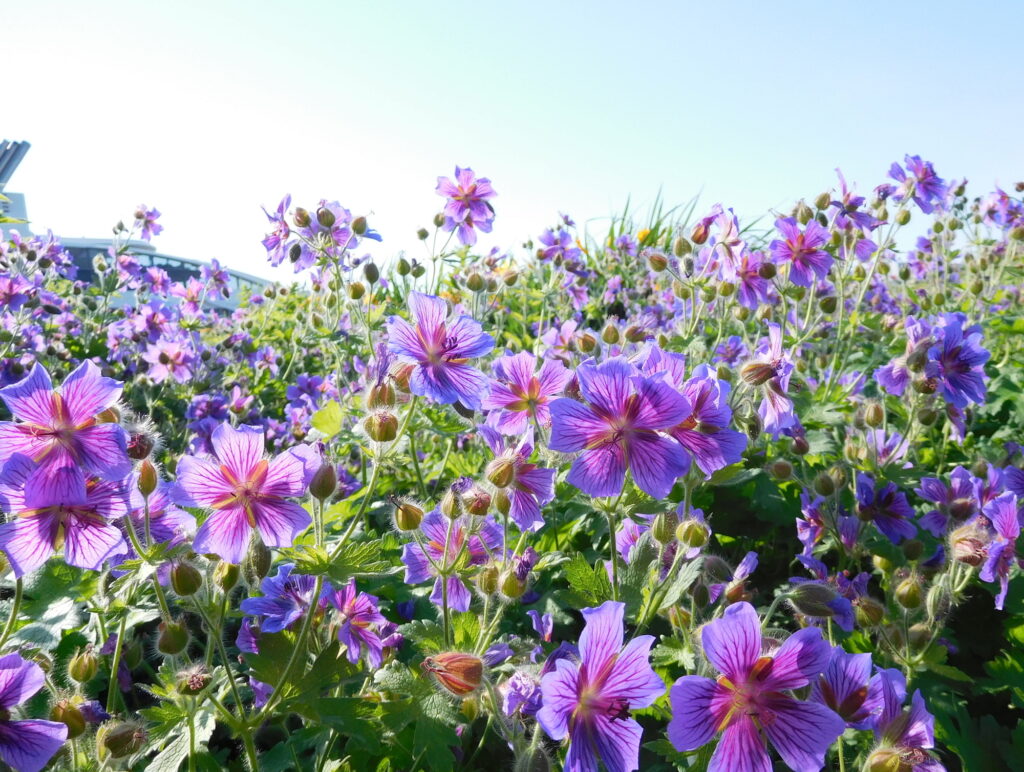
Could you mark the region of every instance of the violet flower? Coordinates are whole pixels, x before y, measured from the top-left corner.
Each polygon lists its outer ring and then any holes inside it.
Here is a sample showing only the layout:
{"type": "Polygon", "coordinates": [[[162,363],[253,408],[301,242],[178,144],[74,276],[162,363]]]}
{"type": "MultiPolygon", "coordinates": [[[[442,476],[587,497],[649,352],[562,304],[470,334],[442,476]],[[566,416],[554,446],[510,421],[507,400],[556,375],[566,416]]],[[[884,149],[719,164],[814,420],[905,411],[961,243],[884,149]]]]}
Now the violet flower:
{"type": "Polygon", "coordinates": [[[7,556],[17,578],[42,566],[62,545],[68,565],[98,571],[106,560],[126,553],[127,547],[121,531],[107,520],[124,516],[128,510],[128,496],[123,484],[91,478],[87,481],[79,468],[71,466],[38,466],[25,456],[19,455],[10,459],[0,470],[0,508],[9,513],[13,519],[0,525],[0,548],[7,556]]]}
{"type": "Polygon", "coordinates": [[[958,408],[964,408],[971,402],[984,403],[986,395],[984,364],[990,359],[990,353],[981,347],[982,331],[979,325],[963,328],[966,318],[963,314],[945,313],[934,329],[941,332],[939,342],[928,351],[929,360],[925,367],[925,375],[937,381],[939,392],[946,401],[958,408]]]}
{"type": "Polygon", "coordinates": [[[872,680],[872,655],[865,653],[849,654],[840,646],[834,646],[827,665],[819,677],[811,682],[812,689],[810,699],[825,706],[841,717],[849,727],[862,730],[869,728],[874,714],[880,707],[880,702],[873,693],[869,699],[869,685],[872,680]]]}
{"type": "Polygon", "coordinates": [[[928,752],[934,745],[934,717],[928,712],[923,698],[919,690],[915,690],[909,710],[902,709],[906,696],[906,681],[903,673],[895,669],[880,670],[877,678],[872,679],[868,700],[876,701],[882,707],[875,716],[872,725],[878,746],[869,758],[868,763],[880,763],[897,759],[892,768],[917,772],[945,772],[945,767],[928,752]]]}
{"type": "Polygon", "coordinates": [[[288,499],[303,495],[310,478],[318,466],[317,454],[309,445],[301,445],[269,459],[264,456],[264,433],[262,428],[249,426],[235,428],[222,423],[212,434],[213,458],[185,456],[180,459],[177,470],[179,485],[184,494],[183,503],[211,509],[211,513],[199,528],[194,541],[196,552],[217,554],[227,562],[239,564],[246,551],[253,531],[257,532],[268,547],[287,547],[312,521],[306,509],[288,499]]]}
{"type": "Polygon", "coordinates": [[[829,242],[829,231],[814,220],[808,222],[803,233],[794,217],[777,219],[775,225],[785,239],[771,241],[770,248],[774,260],[778,265],[790,265],[789,278],[794,285],[810,288],[814,278],[821,280],[825,279],[832,265],[832,258],[822,247],[829,242]]]}
{"type": "Polygon", "coordinates": [[[103,413],[115,405],[121,396],[123,384],[101,376],[99,368],[92,361],[85,361],[66,378],[59,389],[54,389],[48,372],[39,364],[35,364],[27,377],[15,384],[0,389],[0,395],[16,421],[0,423],[0,465],[18,453],[54,467],[79,466],[86,472],[104,479],[119,480],[131,471],[131,463],[126,453],[127,436],[121,426],[104,419],[103,413]]]}
{"type": "Polygon", "coordinates": [[[689,401],[660,377],[642,377],[635,367],[623,358],[613,358],[595,366],[592,359],[577,368],[580,390],[587,405],[568,398],[556,399],[551,406],[553,421],[549,447],[553,450],[567,452],[583,451],[573,464],[566,481],[589,495],[597,497],[617,496],[622,490],[627,469],[631,472],[638,487],[654,498],[661,499],[668,495],[678,477],[686,471],[687,461],[681,445],[660,433],[683,422],[692,411],[689,401]]]}
{"type": "Polygon", "coordinates": [[[989,545],[987,558],[979,574],[980,579],[987,582],[1000,581],[1000,590],[995,599],[995,607],[1002,611],[1008,589],[1009,574],[1014,562],[1024,568],[1024,557],[1016,554],[1016,541],[1021,532],[1020,513],[1017,496],[1010,491],[1000,495],[984,507],[983,513],[991,522],[997,535],[989,545]]]}
{"type": "Polygon", "coordinates": [[[521,435],[533,421],[544,428],[551,424],[550,403],[553,398],[561,395],[573,375],[559,359],[543,360],[540,369],[535,373],[537,360],[530,352],[522,352],[517,354],[500,357],[494,361],[495,379],[490,381],[489,394],[483,398],[481,405],[483,409],[493,411],[494,420],[493,424],[498,431],[510,436],[521,435]]]}
{"type": "Polygon", "coordinates": [[[397,316],[390,317],[388,321],[389,347],[402,361],[414,365],[409,384],[411,392],[442,404],[460,403],[474,409],[479,407],[487,387],[487,379],[483,373],[467,364],[468,360],[488,354],[494,347],[493,338],[482,331],[481,325],[469,316],[460,316],[450,320],[447,303],[441,298],[412,291],[407,300],[416,324],[412,325],[397,316]]]}
{"type": "Polygon", "coordinates": [[[14,720],[10,718],[12,708],[24,702],[34,695],[44,686],[45,676],[41,667],[36,663],[24,660],[20,655],[12,653],[0,658],[0,743],[0,759],[17,772],[38,772],[45,767],[67,740],[68,728],[64,723],[38,719],[14,720]]]}
{"type": "Polygon", "coordinates": [[[685,420],[668,431],[687,452],[687,469],[692,459],[709,480],[713,473],[742,459],[742,454],[748,444],[744,434],[730,428],[732,413],[729,403],[730,384],[719,379],[707,365],[701,365],[694,371],[694,375],[683,385],[682,394],[690,403],[692,412],[685,420]]]}
{"type": "Polygon", "coordinates": [[[822,768],[826,751],[845,728],[844,720],[820,703],[800,701],[786,692],[805,686],[826,668],[831,651],[817,628],[805,628],[793,634],[771,654],[764,655],[760,619],[748,602],[730,606],[722,618],[711,622],[700,630],[704,654],[721,674],[718,680],[692,675],[679,678],[669,692],[673,715],[668,727],[668,738],[678,751],[698,750],[720,732],[724,732],[708,767],[709,772],[734,772],[738,770],[767,770],[772,767],[765,744],[771,743],[788,766],[797,772],[816,772],[822,768]]]}
{"type": "Polygon", "coordinates": [[[913,509],[908,502],[906,496],[895,483],[889,482],[879,488],[872,477],[860,471],[856,480],[857,514],[862,521],[873,521],[880,531],[895,544],[916,536],[917,530],[911,520],[914,514],[913,509]]]}
{"type": "Polygon", "coordinates": [[[537,531],[545,524],[540,508],[554,499],[556,470],[541,467],[528,461],[533,452],[533,429],[528,427],[518,445],[510,446],[502,436],[486,425],[481,425],[477,428],[495,455],[495,459],[489,466],[491,482],[500,483],[509,503],[508,514],[521,531],[537,531]]]}
{"type": "MultiPolygon", "coordinates": [[[[303,618],[318,599],[312,597],[315,586],[315,577],[301,574],[293,574],[294,564],[285,563],[280,565],[274,576],[267,576],[261,581],[260,588],[263,596],[246,598],[240,603],[240,609],[244,614],[260,617],[259,629],[260,633],[274,633],[284,631],[303,618]]],[[[250,629],[243,640],[247,641],[254,640],[250,629]]]]}
{"type": "Polygon", "coordinates": [[[436,192],[448,199],[443,213],[445,218],[444,230],[450,232],[457,229],[460,242],[464,245],[471,246],[476,243],[475,229],[490,233],[495,211],[487,201],[497,195],[488,178],[477,178],[472,169],[455,167],[455,182],[446,177],[438,177],[436,192]]]}
{"type": "Polygon", "coordinates": [[[664,694],[665,684],[649,665],[649,651],[655,639],[651,635],[638,636],[623,646],[625,604],[608,600],[599,607],[584,609],[585,627],[579,638],[579,661],[564,658],[556,660],[555,669],[541,678],[543,704],[536,715],[540,725],[553,740],[569,739],[565,768],[569,772],[589,772],[596,770],[599,759],[610,772],[630,772],[639,768],[639,748],[643,728],[629,715],[632,710],[648,707],[664,694]]]}

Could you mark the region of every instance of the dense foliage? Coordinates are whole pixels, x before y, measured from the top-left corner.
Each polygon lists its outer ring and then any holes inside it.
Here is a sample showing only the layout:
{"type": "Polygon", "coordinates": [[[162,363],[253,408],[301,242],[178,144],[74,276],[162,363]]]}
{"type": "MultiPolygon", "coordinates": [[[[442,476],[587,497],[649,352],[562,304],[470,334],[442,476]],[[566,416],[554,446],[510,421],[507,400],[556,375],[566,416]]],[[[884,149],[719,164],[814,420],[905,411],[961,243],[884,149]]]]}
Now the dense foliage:
{"type": "Polygon", "coordinates": [[[158,211],[140,206],[85,282],[55,236],[0,237],[0,538],[5,625],[0,636],[0,758],[16,770],[62,769],[463,770],[766,770],[977,771],[1016,768],[1024,739],[1024,597],[1016,580],[1021,521],[1024,359],[1020,354],[1024,203],[1000,189],[979,199],[909,155],[867,198],[845,183],[774,219],[743,228],[729,208],[690,206],[616,218],[606,233],[588,234],[565,215],[521,251],[480,254],[473,247],[495,218],[494,188],[467,168],[437,183],[445,207],[420,234],[423,255],[373,262],[373,225],[333,201],[271,210],[265,246],[271,264],[293,264],[302,282],[241,298],[234,313],[215,313],[210,300],[229,295],[230,275],[215,261],[183,284],[131,254],[129,239],[159,235],[158,211]]]}

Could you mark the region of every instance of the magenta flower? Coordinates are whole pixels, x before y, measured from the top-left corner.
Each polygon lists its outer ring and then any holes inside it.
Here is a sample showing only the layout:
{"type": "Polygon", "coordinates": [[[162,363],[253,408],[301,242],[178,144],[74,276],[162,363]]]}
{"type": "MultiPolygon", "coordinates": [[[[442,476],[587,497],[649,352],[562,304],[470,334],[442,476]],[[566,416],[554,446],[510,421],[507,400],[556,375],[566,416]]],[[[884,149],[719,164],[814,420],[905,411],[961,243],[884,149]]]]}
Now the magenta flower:
{"type": "Polygon", "coordinates": [[[134,213],[135,219],[135,226],[140,232],[141,239],[145,241],[150,241],[155,236],[160,234],[164,227],[155,221],[162,215],[156,208],[149,208],[144,204],[140,204],[136,209],[134,213]]]}
{"type": "Polygon", "coordinates": [[[42,566],[63,545],[67,564],[97,571],[107,559],[127,553],[127,546],[120,529],[107,521],[128,513],[128,495],[122,483],[91,478],[87,481],[81,470],[73,466],[37,466],[28,456],[18,455],[6,462],[0,471],[0,508],[11,515],[11,521],[0,525],[0,549],[7,555],[16,576],[20,577],[42,566]]]}
{"type": "Polygon", "coordinates": [[[503,488],[509,500],[509,515],[521,531],[537,531],[545,524],[540,508],[554,499],[556,469],[542,468],[527,461],[533,453],[533,429],[528,427],[521,441],[517,445],[509,446],[501,435],[486,425],[480,425],[479,431],[495,455],[495,460],[490,467],[497,476],[508,477],[503,488]]]}
{"type": "Polygon", "coordinates": [[[826,669],[812,682],[811,700],[820,703],[840,716],[850,727],[863,730],[869,728],[873,714],[881,707],[878,695],[870,694],[869,685],[872,681],[872,664],[871,655],[866,653],[849,654],[840,646],[835,646],[832,650],[826,669]]]}
{"type": "Polygon", "coordinates": [[[487,386],[486,375],[466,363],[470,360],[487,354],[495,347],[492,337],[482,331],[480,324],[467,315],[449,319],[447,303],[442,298],[411,291],[408,300],[415,326],[394,315],[388,320],[389,348],[404,362],[413,364],[414,368],[410,379],[410,391],[442,404],[458,402],[472,409],[479,407],[487,386]]]}
{"type": "Polygon", "coordinates": [[[698,676],[683,676],[669,691],[673,715],[668,727],[668,737],[678,751],[696,750],[707,743],[719,732],[724,732],[708,767],[709,772],[766,771],[773,767],[765,745],[770,741],[788,766],[797,772],[816,772],[823,767],[826,750],[845,729],[845,721],[822,704],[800,701],[786,692],[805,686],[827,667],[831,649],[817,628],[805,628],[793,634],[770,655],[765,657],[759,617],[751,605],[743,602],[728,607],[723,617],[702,627],[701,640],[706,657],[722,675],[716,680],[698,676]]]}
{"type": "Polygon", "coordinates": [[[542,260],[572,260],[578,258],[582,253],[581,249],[575,245],[571,235],[564,229],[559,228],[557,233],[550,229],[545,230],[538,238],[543,247],[538,249],[538,258],[542,260]]]}
{"type": "Polygon", "coordinates": [[[489,179],[476,177],[472,169],[455,167],[455,182],[446,177],[438,177],[437,193],[448,199],[444,211],[445,220],[444,229],[447,233],[457,229],[461,244],[472,246],[476,241],[475,229],[490,233],[494,212],[488,200],[496,196],[489,179]]]}
{"type": "Polygon", "coordinates": [[[774,223],[785,239],[771,241],[770,248],[775,262],[780,265],[790,264],[789,278],[793,284],[804,287],[811,287],[814,277],[821,280],[825,279],[832,265],[832,257],[821,248],[829,241],[829,231],[813,220],[808,222],[805,231],[801,232],[799,225],[794,218],[780,218],[774,223]]]}
{"type": "Polygon", "coordinates": [[[676,441],[660,433],[682,423],[693,412],[690,403],[659,376],[645,377],[624,358],[613,358],[599,365],[589,361],[577,368],[577,376],[586,404],[567,398],[558,399],[551,403],[552,433],[549,446],[552,450],[567,452],[583,451],[572,465],[567,481],[591,496],[615,496],[621,492],[628,468],[639,487],[654,498],[664,498],[670,492],[675,481],[687,468],[686,454],[676,441]]]}
{"type": "Polygon", "coordinates": [[[406,567],[404,582],[411,585],[419,584],[432,576],[436,577],[430,601],[440,607],[443,601],[443,582],[447,583],[448,606],[456,611],[468,611],[472,597],[470,591],[455,569],[464,565],[474,566],[485,563],[493,553],[503,547],[503,533],[501,527],[490,517],[482,518],[466,515],[451,520],[435,510],[424,517],[420,525],[421,541],[408,543],[404,546],[401,560],[406,567]],[[442,576],[439,570],[447,575],[442,576]]]}
{"type": "Polygon", "coordinates": [[[301,445],[269,459],[264,456],[264,433],[260,427],[244,426],[237,429],[222,423],[211,435],[214,458],[184,456],[179,462],[177,472],[179,484],[185,496],[185,504],[212,509],[211,513],[199,528],[194,541],[196,552],[216,554],[229,563],[239,563],[246,552],[252,532],[256,531],[269,547],[288,547],[312,520],[304,508],[288,499],[302,496],[318,463],[317,454],[309,445],[301,445]]]}
{"type": "Polygon", "coordinates": [[[546,427],[552,423],[549,404],[554,397],[561,395],[573,375],[559,359],[548,359],[542,363],[539,371],[535,373],[537,360],[532,353],[522,352],[517,354],[500,357],[494,363],[495,380],[491,380],[489,393],[481,402],[483,409],[496,411],[495,428],[506,435],[515,436],[524,433],[532,420],[541,426],[546,427]]]}
{"type": "Polygon", "coordinates": [[[90,361],[85,361],[69,375],[59,389],[54,389],[48,372],[37,363],[26,378],[15,384],[0,389],[0,394],[16,421],[0,423],[0,464],[19,454],[51,467],[80,466],[86,472],[105,479],[119,480],[131,472],[131,463],[126,452],[126,433],[115,423],[101,422],[101,414],[116,404],[122,392],[122,383],[102,377],[98,367],[90,361]]]}
{"type": "Polygon", "coordinates": [[[694,375],[683,386],[682,393],[692,407],[692,413],[682,422],[668,431],[687,452],[687,469],[692,459],[707,478],[720,469],[740,461],[747,446],[746,435],[730,428],[732,413],[728,399],[731,386],[721,379],[706,365],[701,365],[694,371],[694,375]]]}
{"type": "Polygon", "coordinates": [[[536,715],[541,726],[552,739],[570,738],[565,767],[566,772],[595,772],[600,760],[610,772],[630,772],[639,768],[639,748],[643,728],[630,715],[630,711],[650,706],[665,693],[665,684],[649,665],[649,651],[655,639],[651,635],[638,636],[624,646],[624,603],[608,601],[599,607],[584,609],[585,627],[579,638],[579,659],[560,658],[555,663],[555,668],[541,678],[543,705],[536,715]]]}
{"type": "Polygon", "coordinates": [[[64,723],[45,720],[10,720],[11,709],[27,700],[38,692],[46,682],[44,672],[38,664],[24,660],[19,654],[9,654],[0,658],[0,716],[0,759],[17,772],[38,772],[43,769],[66,741],[69,728],[64,723]]]}
{"type": "Polygon", "coordinates": [[[156,343],[150,344],[141,358],[149,364],[148,376],[157,384],[172,379],[179,383],[185,383],[191,380],[194,374],[195,354],[187,340],[170,337],[162,337],[156,343]]]}
{"type": "Polygon", "coordinates": [[[376,627],[388,622],[379,611],[377,598],[364,592],[358,592],[354,578],[339,591],[332,588],[324,593],[324,597],[339,612],[340,620],[337,635],[340,642],[346,646],[348,661],[353,664],[357,663],[365,650],[367,660],[371,668],[376,669],[380,667],[382,662],[383,644],[376,627]]]}
{"type": "MultiPolygon", "coordinates": [[[[275,575],[263,578],[260,584],[261,596],[245,598],[240,605],[240,610],[247,615],[259,617],[259,632],[274,633],[287,630],[305,617],[309,610],[321,601],[313,595],[316,582],[315,576],[293,573],[294,563],[284,563],[279,566],[275,575]]],[[[239,640],[256,652],[255,639],[250,625],[239,632],[239,640]]]]}
{"type": "Polygon", "coordinates": [[[889,176],[900,184],[892,199],[900,202],[910,196],[925,214],[929,214],[934,210],[935,204],[940,203],[945,196],[947,188],[944,180],[937,175],[932,164],[922,160],[920,156],[905,155],[906,172],[899,164],[894,162],[890,167],[889,176]]]}

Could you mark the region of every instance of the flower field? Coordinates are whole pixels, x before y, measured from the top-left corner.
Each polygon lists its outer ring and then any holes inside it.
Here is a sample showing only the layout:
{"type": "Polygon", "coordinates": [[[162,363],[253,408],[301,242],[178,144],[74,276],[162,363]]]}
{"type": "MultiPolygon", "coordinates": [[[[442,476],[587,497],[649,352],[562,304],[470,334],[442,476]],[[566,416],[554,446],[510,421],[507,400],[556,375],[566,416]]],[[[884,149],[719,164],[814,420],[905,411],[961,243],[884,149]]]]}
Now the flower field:
{"type": "Polygon", "coordinates": [[[426,212],[417,255],[393,255],[369,218],[329,200],[268,205],[264,247],[271,266],[294,266],[297,281],[239,293],[217,260],[182,281],[133,254],[133,239],[160,240],[160,212],[144,205],[115,227],[113,246],[83,270],[56,235],[0,235],[0,760],[15,770],[516,770],[639,770],[936,772],[1020,769],[1024,735],[1024,546],[1017,546],[1024,514],[1023,189],[976,191],[910,155],[861,191],[839,175],[834,188],[749,222],[706,201],[621,215],[597,233],[564,215],[509,252],[476,248],[500,213],[499,185],[465,167],[437,180],[438,213],[426,212]]]}

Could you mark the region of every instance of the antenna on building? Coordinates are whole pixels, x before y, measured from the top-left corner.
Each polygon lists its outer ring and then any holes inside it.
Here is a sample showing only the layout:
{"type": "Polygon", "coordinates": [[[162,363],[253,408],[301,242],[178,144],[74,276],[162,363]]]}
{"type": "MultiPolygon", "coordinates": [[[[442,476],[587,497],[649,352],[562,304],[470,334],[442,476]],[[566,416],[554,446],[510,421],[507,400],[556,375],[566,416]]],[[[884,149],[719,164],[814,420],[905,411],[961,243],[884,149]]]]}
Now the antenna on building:
{"type": "Polygon", "coordinates": [[[28,141],[10,141],[5,139],[0,144],[0,191],[2,191],[21,162],[31,146],[28,141]]]}

